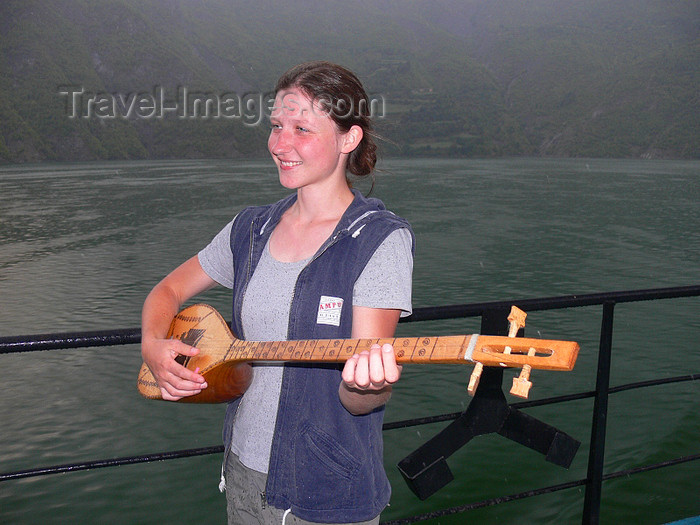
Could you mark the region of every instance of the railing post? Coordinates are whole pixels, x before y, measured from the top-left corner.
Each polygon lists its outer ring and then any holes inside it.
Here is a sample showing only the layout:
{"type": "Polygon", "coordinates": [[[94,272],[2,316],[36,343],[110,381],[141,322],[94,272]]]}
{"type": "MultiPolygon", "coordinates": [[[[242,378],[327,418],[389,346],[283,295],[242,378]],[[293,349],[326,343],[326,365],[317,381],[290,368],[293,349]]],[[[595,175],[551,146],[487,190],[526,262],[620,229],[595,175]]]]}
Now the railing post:
{"type": "Polygon", "coordinates": [[[505,308],[491,308],[483,310],[481,317],[481,324],[480,333],[486,335],[499,335],[504,336],[508,334],[509,327],[508,316],[509,309],[505,308]]]}
{"type": "Polygon", "coordinates": [[[604,302],[603,309],[597,370],[596,387],[588,465],[588,470],[582,522],[585,525],[599,524],[603,474],[609,390],[613,330],[614,302],[604,302]]]}

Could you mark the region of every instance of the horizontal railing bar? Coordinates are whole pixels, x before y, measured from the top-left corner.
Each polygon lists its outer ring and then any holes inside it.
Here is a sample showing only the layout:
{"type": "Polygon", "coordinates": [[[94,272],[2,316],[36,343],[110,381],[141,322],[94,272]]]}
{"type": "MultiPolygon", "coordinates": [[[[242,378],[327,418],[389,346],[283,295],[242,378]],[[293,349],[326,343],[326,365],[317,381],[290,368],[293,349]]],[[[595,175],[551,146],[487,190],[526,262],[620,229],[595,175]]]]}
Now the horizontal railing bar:
{"type": "MultiPolygon", "coordinates": [[[[382,430],[392,430],[441,422],[455,420],[464,412],[456,412],[399,421],[390,423],[385,423],[382,430]]],[[[589,398],[595,395],[595,391],[588,391],[579,393],[540,399],[541,400],[535,400],[512,403],[509,406],[516,409],[529,408],[589,398]]]]}
{"type": "Polygon", "coordinates": [[[696,296],[700,295],[700,284],[691,286],[649,289],[643,290],[621,291],[580,295],[558,296],[546,298],[502,301],[421,308],[415,308],[413,314],[400,319],[400,322],[407,322],[448,319],[480,316],[485,310],[502,309],[508,309],[514,304],[526,311],[548,310],[598,305],[608,302],[621,303],[696,296]]]}
{"type": "Polygon", "coordinates": [[[384,423],[382,428],[384,431],[393,430],[441,422],[454,420],[462,414],[462,412],[456,412],[452,413],[449,413],[423,417],[387,423],[384,423]]]}
{"type": "MultiPolygon", "coordinates": [[[[597,305],[610,301],[620,303],[695,296],[700,295],[700,284],[691,286],[649,289],[643,290],[623,291],[552,297],[548,298],[515,300],[432,307],[416,307],[411,315],[400,319],[400,322],[415,322],[480,316],[487,310],[510,308],[514,304],[527,311],[547,310],[597,305]]],[[[141,337],[140,328],[132,328],[106,331],[74,332],[0,337],[0,354],[75,348],[138,344],[141,337]]]]}
{"type": "Polygon", "coordinates": [[[672,466],[676,466],[685,463],[698,460],[700,459],[700,453],[692,454],[693,455],[684,456],[652,464],[619,471],[603,475],[603,480],[605,481],[637,474],[672,466]]]}
{"type": "Polygon", "coordinates": [[[35,351],[56,350],[136,344],[140,343],[141,337],[140,327],[131,329],[119,329],[107,331],[99,331],[77,332],[0,337],[0,354],[6,354],[35,351]]]}
{"type": "Polygon", "coordinates": [[[137,456],[116,458],[103,460],[98,460],[80,463],[67,464],[49,467],[38,468],[0,474],[0,481],[4,481],[44,475],[71,472],[124,465],[150,462],[212,454],[217,453],[223,453],[224,449],[223,445],[216,446],[158,453],[137,456]]]}
{"type": "Polygon", "coordinates": [[[407,525],[421,521],[442,517],[449,515],[458,514],[478,509],[527,498],[585,485],[587,479],[582,479],[573,481],[523,492],[509,495],[501,496],[464,505],[457,506],[399,519],[380,522],[380,525],[407,525]]]}
{"type": "MultiPolygon", "coordinates": [[[[700,373],[691,374],[645,381],[620,385],[609,389],[609,394],[618,393],[624,391],[653,386],[657,386],[674,383],[700,380],[700,373]]],[[[577,393],[534,400],[513,403],[509,405],[516,409],[529,408],[589,398],[595,396],[595,391],[585,391],[577,393]]]]}
{"type": "Polygon", "coordinates": [[[620,385],[616,387],[612,387],[609,389],[609,393],[616,393],[624,391],[652,386],[656,386],[673,383],[700,380],[700,374],[696,373],[686,375],[639,382],[620,385]]]}
{"type": "MultiPolygon", "coordinates": [[[[595,396],[595,391],[585,391],[579,393],[557,396],[535,400],[531,400],[512,403],[509,406],[515,409],[530,408],[589,398],[595,396]]],[[[463,412],[456,412],[399,421],[384,424],[383,430],[391,430],[453,420],[460,416],[463,412]]],[[[616,393],[633,389],[689,381],[700,380],[700,374],[690,374],[675,377],[625,384],[610,388],[609,393],[616,393]]]]}

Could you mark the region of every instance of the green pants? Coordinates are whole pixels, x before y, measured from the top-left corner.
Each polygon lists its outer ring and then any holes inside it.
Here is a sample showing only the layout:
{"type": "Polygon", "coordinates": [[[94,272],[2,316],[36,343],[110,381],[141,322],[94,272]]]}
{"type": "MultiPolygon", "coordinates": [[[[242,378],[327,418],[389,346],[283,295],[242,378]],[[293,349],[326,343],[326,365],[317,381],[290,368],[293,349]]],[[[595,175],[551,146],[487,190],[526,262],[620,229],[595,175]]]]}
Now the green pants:
{"type": "MultiPolygon", "coordinates": [[[[237,455],[228,451],[225,470],[227,509],[229,525],[282,525],[284,519],[284,525],[319,525],[299,518],[290,513],[285,513],[284,509],[278,509],[267,504],[265,497],[265,490],[267,475],[248,468],[240,462],[237,455]]],[[[379,515],[373,520],[349,524],[334,524],[337,525],[377,525],[379,521],[379,515]]]]}

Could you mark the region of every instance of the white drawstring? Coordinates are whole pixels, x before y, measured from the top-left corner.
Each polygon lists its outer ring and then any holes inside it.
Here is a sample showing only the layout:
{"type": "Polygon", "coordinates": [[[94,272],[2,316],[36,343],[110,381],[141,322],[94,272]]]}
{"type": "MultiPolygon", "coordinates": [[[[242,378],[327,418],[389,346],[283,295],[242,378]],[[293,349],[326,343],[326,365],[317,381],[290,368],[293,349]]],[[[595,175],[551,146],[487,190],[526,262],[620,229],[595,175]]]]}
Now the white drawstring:
{"type": "Polygon", "coordinates": [[[287,516],[291,513],[291,507],[284,512],[282,519],[282,524],[280,525],[285,525],[286,520],[287,516]]]}
{"type": "Polygon", "coordinates": [[[222,462],[221,474],[220,481],[218,486],[220,493],[224,493],[226,489],[226,483],[224,473],[224,465],[222,462]]]}

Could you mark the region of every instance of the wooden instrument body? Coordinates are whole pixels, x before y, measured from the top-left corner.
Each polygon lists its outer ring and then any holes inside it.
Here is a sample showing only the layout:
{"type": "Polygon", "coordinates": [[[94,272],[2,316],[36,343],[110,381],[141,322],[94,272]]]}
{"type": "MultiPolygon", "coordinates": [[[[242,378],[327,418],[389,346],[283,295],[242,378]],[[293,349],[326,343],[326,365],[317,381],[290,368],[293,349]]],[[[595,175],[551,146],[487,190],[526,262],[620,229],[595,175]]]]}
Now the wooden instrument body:
{"type": "MultiPolygon", "coordinates": [[[[566,371],[573,369],[580,348],[576,342],[495,336],[469,335],[408,338],[308,340],[292,341],[254,342],[237,339],[219,313],[209,305],[197,304],[186,308],[176,315],[167,334],[201,350],[196,357],[179,356],[176,360],[192,371],[198,369],[209,385],[199,394],[181,399],[180,402],[203,403],[217,403],[231,401],[244,393],[252,378],[251,361],[320,362],[332,362],[343,363],[355,354],[368,349],[374,344],[391,343],[394,347],[397,360],[401,364],[420,363],[461,364],[479,362],[487,366],[506,366],[521,367],[528,364],[531,368],[566,371]],[[510,347],[510,353],[504,354],[505,347],[510,347]]],[[[138,388],[143,397],[161,400],[161,392],[148,366],[144,362],[138,376],[138,388]]]]}

